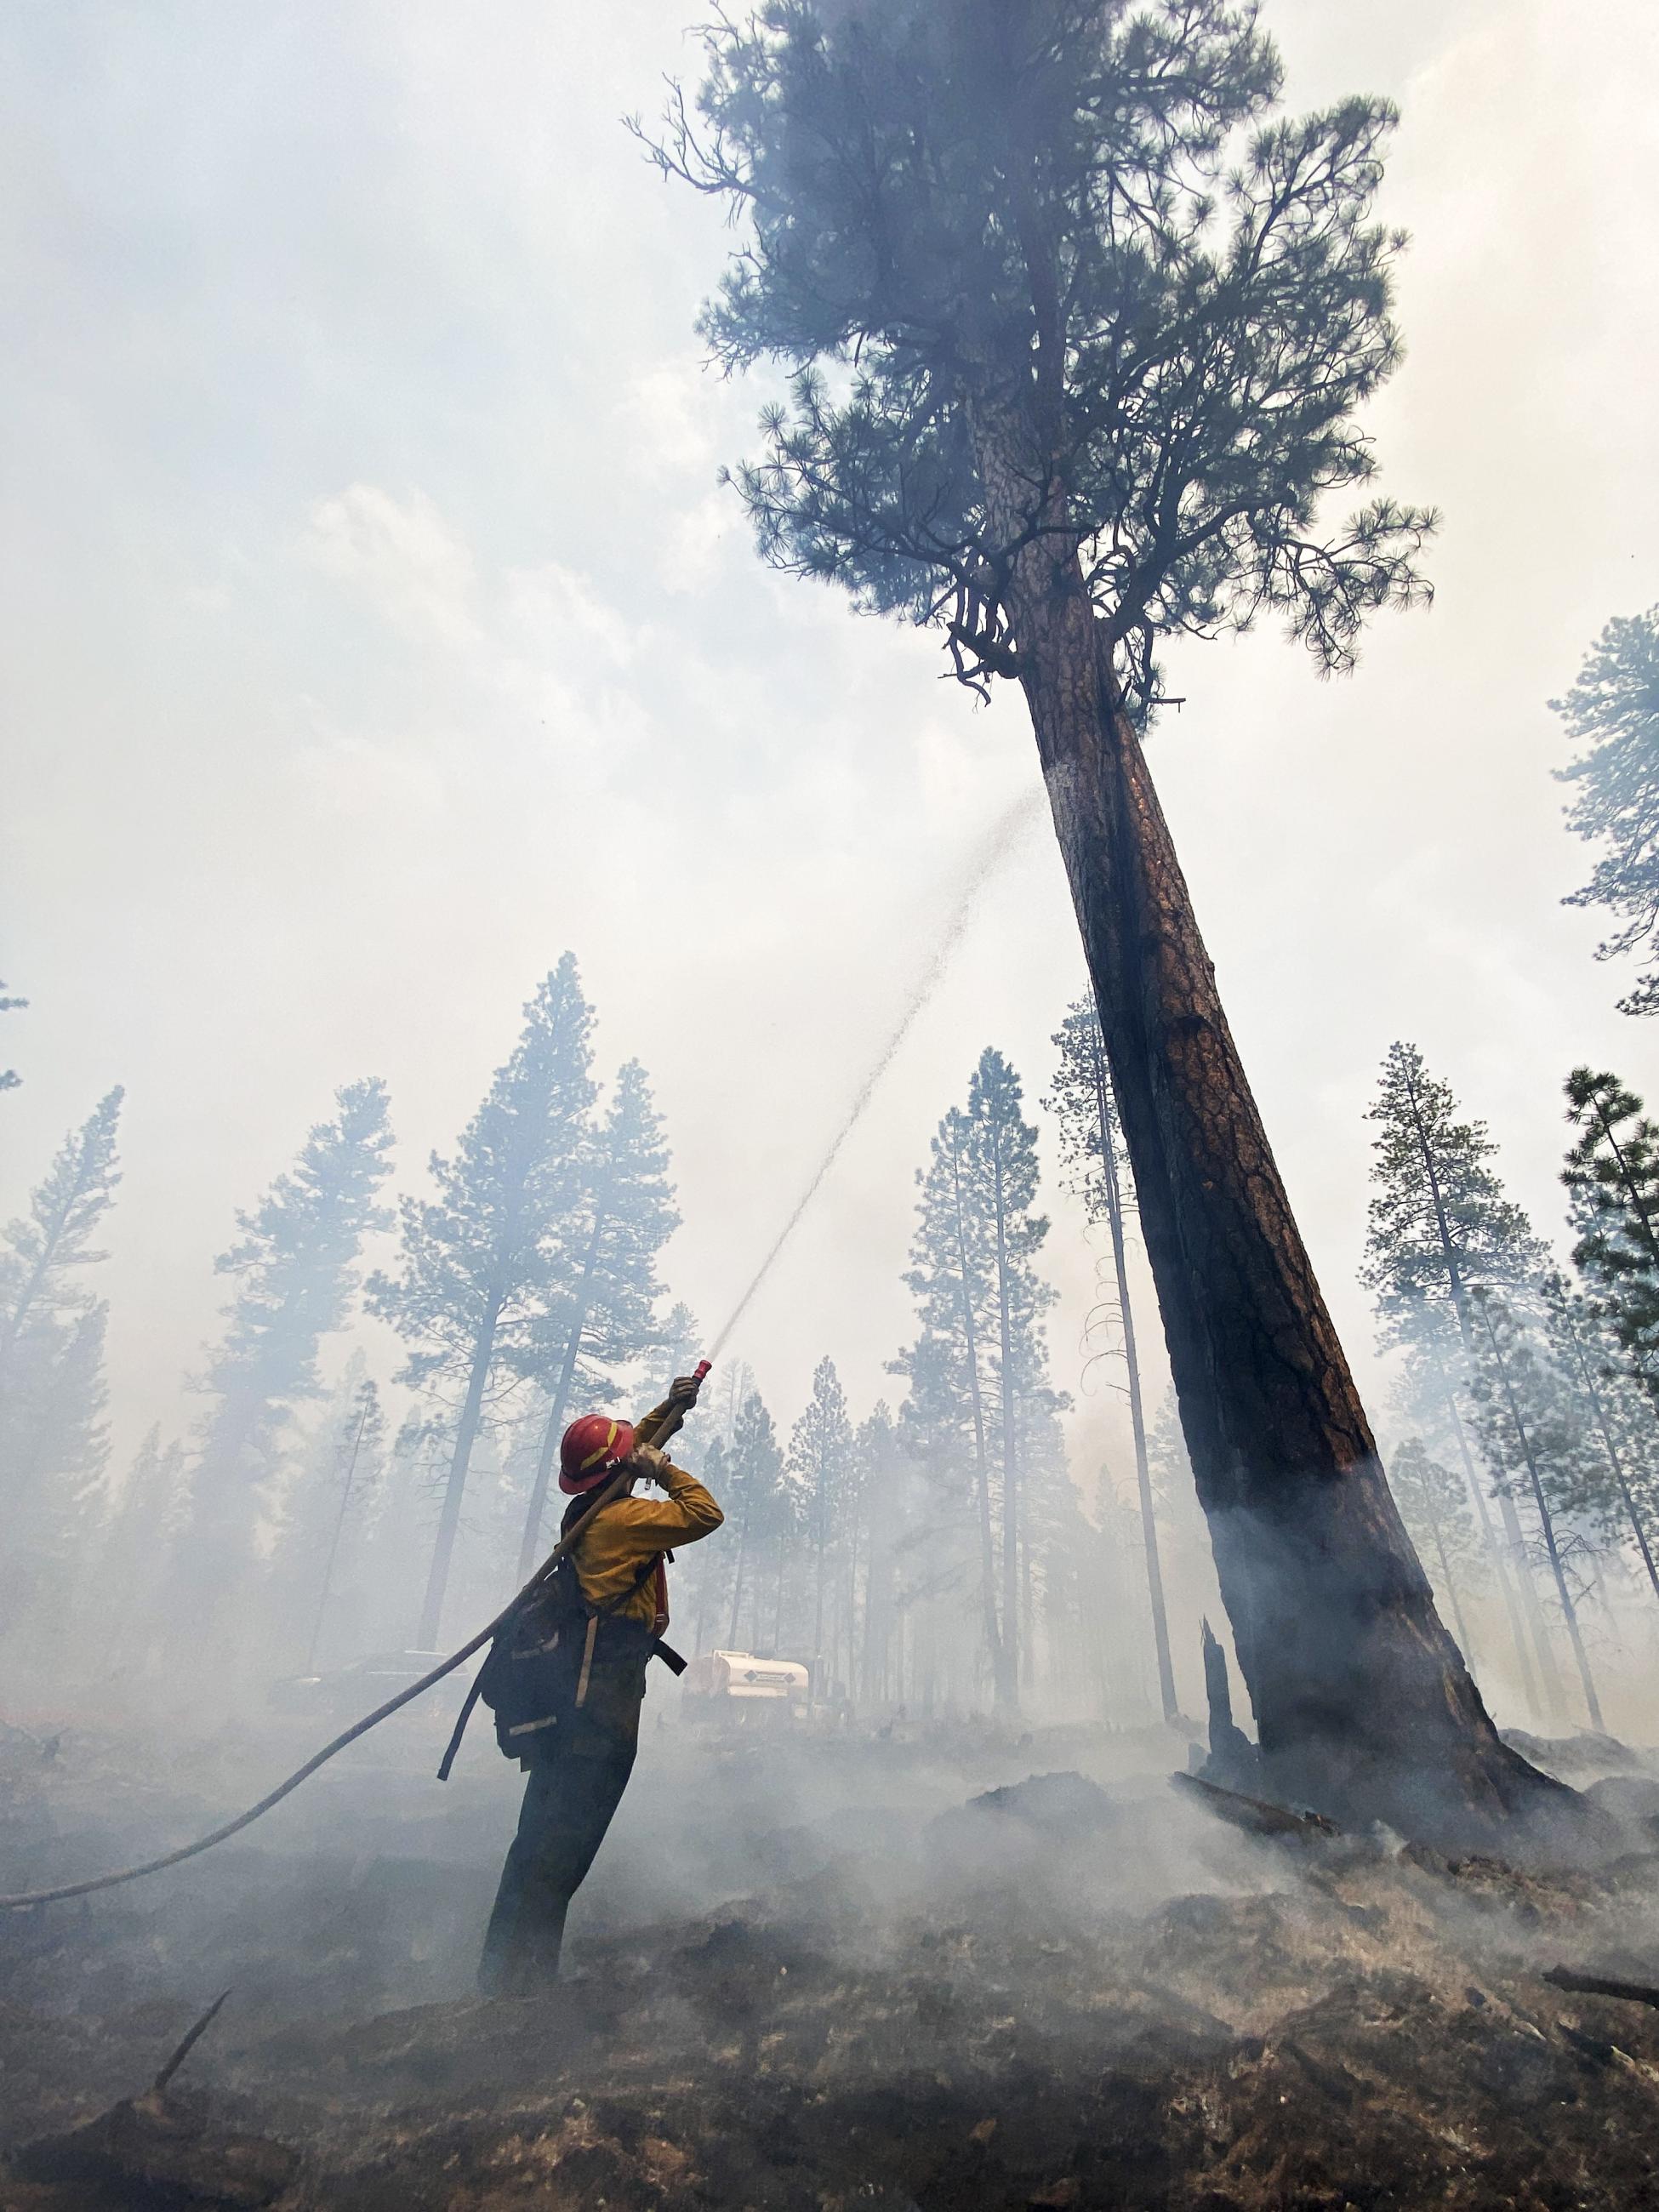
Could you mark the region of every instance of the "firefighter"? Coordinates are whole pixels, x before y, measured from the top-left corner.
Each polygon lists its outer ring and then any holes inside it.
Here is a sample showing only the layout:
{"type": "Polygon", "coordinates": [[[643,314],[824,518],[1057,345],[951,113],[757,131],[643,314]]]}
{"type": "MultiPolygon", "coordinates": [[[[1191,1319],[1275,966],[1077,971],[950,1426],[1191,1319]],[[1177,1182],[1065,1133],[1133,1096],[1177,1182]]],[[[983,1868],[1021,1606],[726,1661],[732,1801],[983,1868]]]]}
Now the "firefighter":
{"type": "MultiPolygon", "coordinates": [[[[528,1776],[516,1837],[509,1850],[483,1948],[478,1984],[486,1996],[530,1995],[556,1979],[568,1907],[592,1862],[627,1786],[635,1755],[647,1664],[669,1620],[665,1555],[713,1532],[722,1523],[722,1510],[702,1484],[650,1445],[637,1443],[630,1424],[591,1413],[572,1422],[562,1438],[559,1485],[571,1499],[560,1533],[567,1536],[588,1509],[585,1500],[623,1468],[633,1479],[649,1479],[665,1494],[660,1499],[633,1496],[633,1484],[595,1512],[570,1552],[583,1599],[599,1622],[574,1723],[523,1755],[528,1776]]],[[[696,1401],[698,1381],[677,1378],[667,1401],[640,1425],[653,1429],[665,1413],[696,1401]]]]}

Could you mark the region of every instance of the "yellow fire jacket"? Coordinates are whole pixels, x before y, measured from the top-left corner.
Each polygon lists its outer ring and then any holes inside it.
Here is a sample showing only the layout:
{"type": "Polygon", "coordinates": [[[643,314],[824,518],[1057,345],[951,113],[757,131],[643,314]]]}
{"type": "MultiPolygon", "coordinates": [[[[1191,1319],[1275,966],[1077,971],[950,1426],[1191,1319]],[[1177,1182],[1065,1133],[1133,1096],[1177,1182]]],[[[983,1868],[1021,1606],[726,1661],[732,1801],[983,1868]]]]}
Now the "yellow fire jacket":
{"type": "Polygon", "coordinates": [[[659,1635],[667,1617],[666,1578],[660,1562],[665,1553],[708,1535],[722,1524],[723,1512],[708,1489],[690,1473],[669,1462],[659,1478],[665,1496],[623,1496],[600,1510],[581,1533],[572,1553],[583,1596],[592,1605],[605,1605],[632,1588],[644,1566],[654,1558],[659,1569],[617,1607],[615,1618],[653,1625],[659,1635]]]}

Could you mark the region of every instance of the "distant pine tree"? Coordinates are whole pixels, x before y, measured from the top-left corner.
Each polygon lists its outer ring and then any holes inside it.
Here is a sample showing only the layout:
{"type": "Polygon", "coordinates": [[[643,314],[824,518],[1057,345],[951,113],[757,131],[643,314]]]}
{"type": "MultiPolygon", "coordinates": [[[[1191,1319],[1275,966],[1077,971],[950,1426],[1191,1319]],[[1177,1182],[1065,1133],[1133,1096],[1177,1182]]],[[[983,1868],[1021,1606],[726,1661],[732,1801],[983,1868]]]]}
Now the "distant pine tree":
{"type": "Polygon", "coordinates": [[[1060,1063],[1046,1102],[1057,1118],[1070,1188],[1082,1201],[1091,1224],[1106,1226],[1110,1241],[1115,1308],[1122,1348],[1141,1523],[1141,1540],[1161,1700],[1166,1721],[1176,1717],[1177,1706],[1149,1467],[1139,1350],[1127,1271],[1127,1222],[1137,1208],[1127,1150],[1112,1091],[1103,1034],[1092,999],[1073,1004],[1060,1030],[1051,1040],[1060,1050],[1060,1063]]]}
{"type": "Polygon", "coordinates": [[[1419,1553],[1437,1571],[1438,1585],[1447,1600],[1466,1658],[1474,1653],[1462,1602],[1462,1588],[1477,1575],[1484,1555],[1466,1484],[1431,1455],[1420,1437],[1408,1437],[1396,1448],[1388,1468],[1390,1488],[1419,1553]]]}
{"type": "Polygon", "coordinates": [[[31,1199],[27,1214],[9,1223],[0,1243],[0,1510],[7,1534],[0,1555],[0,1617],[11,1628],[47,1618],[61,1619],[96,1516],[95,1494],[107,1453],[103,1352],[107,1308],[89,1286],[86,1273],[108,1257],[97,1241],[120,1179],[115,1146],[123,1092],[117,1087],[64,1142],[31,1199]]]}
{"type": "Polygon", "coordinates": [[[1610,1073],[1581,1067],[1571,1073],[1566,1085],[1569,1123],[1581,1133],[1568,1154],[1562,1177],[1571,1194],[1574,1225],[1578,1233],[1572,1256],[1632,1364],[1659,1407],[1659,1131],[1644,1112],[1641,1100],[1610,1073]]]}
{"type": "Polygon", "coordinates": [[[748,1395],[738,1410],[731,1447],[725,1455],[726,1513],[735,1535],[731,1605],[726,1644],[732,1648],[766,1649],[775,1645],[781,1627],[783,1562],[780,1553],[793,1522],[793,1502],[785,1480],[785,1463],[771,1416],[758,1392],[748,1395]],[[746,1646],[738,1640],[747,1626],[746,1646]]]}
{"type": "Polygon", "coordinates": [[[312,1127],[292,1169],[278,1176],[256,1207],[235,1217],[241,1237],[216,1261],[216,1271],[234,1279],[235,1293],[223,1310],[226,1326],[199,1385],[213,1403],[202,1425],[192,1482],[190,1520],[178,1554],[178,1571],[192,1601],[216,1613],[234,1603],[256,1558],[259,1521],[271,1503],[269,1487],[297,1407],[320,1394],[318,1354],[323,1340],[344,1325],[357,1287],[356,1261],[365,1238],[390,1222],[377,1196],[389,1170],[392,1137],[386,1085],[370,1078],[337,1091],[335,1115],[312,1127]]]}
{"type": "Polygon", "coordinates": [[[1583,751],[1556,775],[1576,787],[1566,817],[1573,833],[1603,848],[1589,882],[1565,902],[1604,908],[1622,919],[1622,927],[1596,950],[1601,961],[1635,953],[1648,964],[1620,1010],[1632,1016],[1659,1012],[1659,605],[1642,615],[1611,620],[1583,664],[1577,682],[1564,698],[1549,702],[1583,751]]]}
{"type": "MultiPolygon", "coordinates": [[[[1599,1733],[1604,1729],[1601,1709],[1583,1638],[1559,1515],[1569,1508],[1579,1487],[1585,1443],[1581,1412],[1571,1377],[1563,1374],[1518,1301],[1484,1287],[1473,1292],[1470,1302],[1477,1331],[1474,1379],[1483,1448],[1507,1495],[1528,1498],[1582,1685],[1590,1728],[1599,1733]]],[[[1559,1684],[1544,1645],[1546,1686],[1559,1702],[1559,1684]]]]}
{"type": "Polygon", "coordinates": [[[1466,1431],[1463,1406],[1473,1384],[1477,1334],[1471,1297],[1480,1288],[1512,1289],[1537,1277],[1547,1258],[1523,1211],[1510,1200],[1491,1164],[1497,1149],[1482,1121],[1463,1120],[1451,1087],[1432,1076],[1416,1046],[1396,1042],[1384,1059],[1376,1102],[1366,1117],[1377,1126],[1368,1231],[1360,1282],[1374,1294],[1384,1347],[1406,1352],[1413,1425],[1444,1422],[1474,1503],[1509,1617],[1522,1686],[1529,1701],[1535,1701],[1534,1665],[1547,1680],[1555,1672],[1515,1501],[1507,1486],[1498,1491],[1504,1540],[1498,1542],[1466,1431]]]}
{"type": "Polygon", "coordinates": [[[436,1394],[457,1409],[450,1461],[416,1637],[422,1649],[436,1646],[473,1449],[493,1395],[521,1378],[558,1285],[562,1238],[579,1200],[594,1087],[591,1072],[592,1009],[583,995],[574,957],[567,952],[526,1005],[521,1036],[449,1158],[433,1154],[429,1168],[439,1193],[434,1200],[402,1200],[400,1270],[371,1278],[368,1303],[404,1335],[411,1350],[400,1379],[436,1394]]]}
{"type": "Polygon", "coordinates": [[[549,1491],[561,1436],[573,1409],[573,1395],[614,1395],[618,1380],[665,1343],[668,1332],[657,1314],[662,1288],[656,1271],[661,1249],[679,1222],[668,1176],[669,1155],[642,1066],[632,1060],[620,1070],[609,1112],[580,1154],[580,1189],[559,1233],[562,1249],[556,1277],[527,1347],[524,1366],[548,1389],[547,1407],[518,1564],[518,1580],[527,1580],[542,1553],[549,1491]]]}
{"type": "Polygon", "coordinates": [[[94,1647],[99,1670],[127,1683],[145,1680],[160,1663],[165,1626],[165,1584],[158,1577],[158,1564],[172,1555],[188,1510],[187,1452],[182,1440],[163,1443],[159,1423],[147,1431],[117,1496],[106,1504],[95,1576],[98,1622],[94,1647]]]}
{"type": "Polygon", "coordinates": [[[927,1169],[919,1173],[918,1221],[906,1281],[916,1297],[921,1327],[916,1342],[892,1364],[910,1383],[904,1419],[918,1451],[945,1477],[965,1466],[971,1470],[971,1496],[979,1541],[980,1611],[996,1705],[1006,1713],[1018,1706],[1023,1600],[1019,1442],[1022,1422],[1063,1402],[1048,1384],[1042,1318],[1054,1295],[1036,1274],[1033,1260],[1048,1232],[1048,1220],[1032,1211],[1039,1183],[1035,1128],[1023,1121],[1019,1080],[1002,1054],[988,1047],[974,1073],[966,1110],[952,1109],[938,1127],[927,1169]]]}
{"type": "Polygon", "coordinates": [[[853,1427],[835,1364],[825,1357],[814,1370],[811,1397],[794,1425],[787,1462],[800,1495],[812,1559],[812,1664],[814,1682],[835,1678],[844,1656],[850,1672],[850,1652],[843,1644],[835,1601],[837,1574],[853,1551],[855,1470],[853,1427]],[[832,1627],[826,1643],[826,1600],[830,1603],[832,1627]]]}

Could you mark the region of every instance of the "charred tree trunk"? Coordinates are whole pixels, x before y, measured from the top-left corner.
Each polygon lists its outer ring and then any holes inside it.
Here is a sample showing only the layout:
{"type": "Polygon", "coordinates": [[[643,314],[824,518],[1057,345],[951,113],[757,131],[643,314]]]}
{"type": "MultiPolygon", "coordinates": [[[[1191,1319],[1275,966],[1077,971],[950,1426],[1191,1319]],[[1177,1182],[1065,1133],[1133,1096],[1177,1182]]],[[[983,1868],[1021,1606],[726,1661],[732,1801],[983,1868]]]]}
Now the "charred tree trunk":
{"type": "Polygon", "coordinates": [[[1501,1742],[1456,1646],[1438,1620],[1427,1580],[1397,1516],[1358,1395],[1312,1271],[1225,1018],[1185,882],[1133,728],[1122,708],[1103,624],[1096,619],[1058,480],[1018,410],[981,392],[970,412],[990,536],[1010,550],[999,579],[1104,1032],[1183,1423],[1267,1770],[1282,1790],[1347,1821],[1380,1816],[1407,1834],[1480,1835],[1511,1814],[1575,1808],[1573,1794],[1538,1773],[1501,1742]]]}

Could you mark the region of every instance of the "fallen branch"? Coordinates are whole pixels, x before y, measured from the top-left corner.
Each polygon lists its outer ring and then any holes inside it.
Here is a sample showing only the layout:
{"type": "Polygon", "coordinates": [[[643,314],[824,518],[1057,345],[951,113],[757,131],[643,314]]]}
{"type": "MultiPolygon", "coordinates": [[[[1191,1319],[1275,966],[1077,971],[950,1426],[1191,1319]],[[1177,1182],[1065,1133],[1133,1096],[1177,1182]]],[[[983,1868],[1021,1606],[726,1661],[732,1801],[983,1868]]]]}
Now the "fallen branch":
{"type": "Polygon", "coordinates": [[[1659,2009],[1659,1988],[1622,1979],[1580,1974],[1559,1965],[1545,1971],[1540,1978],[1568,1992],[1589,1994],[1637,2002],[1659,2009]]]}
{"type": "Polygon", "coordinates": [[[155,2096],[161,2094],[197,2042],[216,2017],[231,1992],[228,1989],[218,1996],[191,2027],[158,2073],[151,2085],[149,2094],[155,2096]]]}
{"type": "Polygon", "coordinates": [[[1342,1831],[1326,1817],[1312,1811],[1299,1813],[1227,1789],[1192,1774],[1177,1771],[1170,1777],[1172,1784],[1196,1797],[1219,1817],[1248,1833],[1265,1837],[1327,1841],[1341,1836],[1342,1831]]]}

